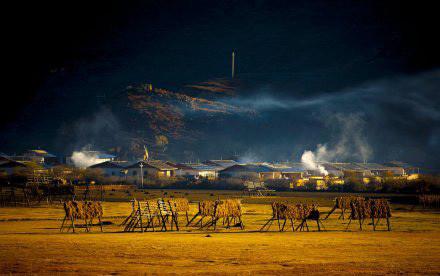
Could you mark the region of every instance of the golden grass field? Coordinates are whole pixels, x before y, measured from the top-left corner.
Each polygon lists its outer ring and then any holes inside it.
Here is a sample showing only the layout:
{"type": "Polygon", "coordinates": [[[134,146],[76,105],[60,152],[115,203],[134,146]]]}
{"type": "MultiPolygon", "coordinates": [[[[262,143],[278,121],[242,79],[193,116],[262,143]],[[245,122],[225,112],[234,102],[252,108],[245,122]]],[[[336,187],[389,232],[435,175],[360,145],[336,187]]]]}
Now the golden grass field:
{"type": "MultiPolygon", "coordinates": [[[[245,229],[201,231],[196,228],[185,228],[178,232],[123,233],[119,224],[131,211],[130,202],[116,202],[125,195],[107,195],[112,202],[104,202],[104,221],[113,223],[104,227],[104,233],[99,232],[99,227],[93,227],[91,233],[86,233],[81,229],[76,233],[60,233],[59,228],[64,212],[60,204],[27,208],[0,207],[0,273],[5,274],[17,273],[34,274],[245,274],[268,274],[272,275],[301,274],[425,274],[440,275],[440,212],[433,210],[424,210],[410,205],[393,204],[392,232],[384,231],[384,225],[378,228],[382,230],[374,232],[369,224],[363,232],[359,231],[356,223],[352,223],[349,230],[345,231],[347,221],[338,220],[338,214],[334,214],[324,222],[327,232],[317,232],[316,225],[310,221],[310,232],[279,232],[275,224],[269,232],[257,232],[271,215],[270,201],[288,199],[293,202],[319,202],[321,212],[329,212],[335,193],[279,193],[273,198],[244,198],[243,203],[245,229]]],[[[240,192],[222,191],[166,191],[167,196],[184,196],[194,201],[206,198],[217,198],[240,197],[240,192]]],[[[159,190],[134,193],[125,197],[152,198],[165,195],[159,190]]],[[[196,203],[190,205],[195,213],[196,203]]]]}

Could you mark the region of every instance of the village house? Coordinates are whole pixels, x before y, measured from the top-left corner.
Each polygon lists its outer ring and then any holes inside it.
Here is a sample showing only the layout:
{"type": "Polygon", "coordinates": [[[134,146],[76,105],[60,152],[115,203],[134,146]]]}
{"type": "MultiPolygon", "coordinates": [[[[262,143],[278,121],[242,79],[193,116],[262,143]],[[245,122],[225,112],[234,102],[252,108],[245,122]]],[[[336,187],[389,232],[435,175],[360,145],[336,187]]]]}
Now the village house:
{"type": "Polygon", "coordinates": [[[312,176],[310,177],[309,177],[307,182],[315,187],[316,190],[325,190],[327,188],[325,178],[321,176],[312,176]]]}
{"type": "Polygon", "coordinates": [[[2,158],[2,162],[0,162],[0,173],[3,173],[9,175],[16,173],[25,169],[28,167],[25,163],[17,161],[11,160],[6,160],[2,158]]]}
{"type": "Polygon", "coordinates": [[[369,170],[373,176],[387,177],[388,176],[401,176],[405,175],[405,172],[403,168],[399,167],[393,167],[385,166],[381,164],[373,163],[354,163],[359,166],[363,168],[369,170]]]}
{"type": "Polygon", "coordinates": [[[125,169],[124,165],[127,163],[125,162],[106,161],[101,163],[90,166],[89,169],[96,170],[102,172],[102,175],[106,177],[124,177],[125,175],[125,169]]]}
{"type": "Polygon", "coordinates": [[[60,163],[57,157],[54,155],[50,153],[45,150],[38,149],[36,150],[28,150],[26,151],[21,155],[10,156],[9,158],[16,161],[23,162],[32,162],[38,164],[42,164],[46,166],[51,166],[56,165],[60,163]]]}
{"type": "Polygon", "coordinates": [[[372,176],[371,171],[365,168],[360,166],[353,163],[330,163],[332,167],[342,172],[342,176],[340,177],[347,178],[354,178],[363,179],[361,178],[372,176]]]}
{"type": "Polygon", "coordinates": [[[208,166],[210,165],[195,163],[197,164],[187,163],[174,163],[167,161],[166,163],[169,165],[177,168],[175,172],[175,176],[179,176],[192,179],[196,179],[205,178],[211,180],[213,180],[217,178],[219,168],[214,166],[208,166]]]}
{"type": "Polygon", "coordinates": [[[262,181],[270,179],[281,179],[281,172],[278,171],[268,166],[260,165],[252,165],[234,165],[230,167],[223,170],[219,171],[219,178],[236,178],[244,180],[257,180],[262,181]]]}
{"type": "MultiPolygon", "coordinates": [[[[344,176],[343,169],[335,163],[321,163],[323,164],[319,164],[324,167],[324,168],[328,173],[328,175],[342,178],[344,176]]],[[[344,163],[339,163],[342,164],[344,163]]]]}
{"type": "Polygon", "coordinates": [[[304,169],[300,168],[278,168],[280,169],[276,169],[281,173],[281,177],[285,179],[294,180],[296,181],[297,180],[304,178],[307,172],[304,169]]]}
{"type": "Polygon", "coordinates": [[[198,174],[197,170],[191,167],[186,164],[178,163],[174,163],[169,161],[165,161],[166,164],[176,168],[175,172],[175,176],[178,177],[184,177],[190,179],[195,179],[198,174]]]}
{"type": "Polygon", "coordinates": [[[197,173],[198,178],[205,178],[211,180],[217,179],[219,168],[215,166],[212,166],[204,164],[189,164],[190,167],[194,169],[197,173]]]}
{"type": "Polygon", "coordinates": [[[398,168],[399,170],[403,170],[403,175],[415,175],[420,173],[420,168],[404,162],[398,161],[392,161],[384,163],[384,165],[390,168],[398,168]]]}
{"type": "Polygon", "coordinates": [[[165,179],[174,177],[175,173],[178,168],[171,166],[165,162],[158,160],[154,160],[150,161],[140,161],[126,167],[127,173],[127,180],[132,182],[137,183],[141,181],[141,175],[143,175],[144,179],[147,177],[158,179],[165,179]]]}

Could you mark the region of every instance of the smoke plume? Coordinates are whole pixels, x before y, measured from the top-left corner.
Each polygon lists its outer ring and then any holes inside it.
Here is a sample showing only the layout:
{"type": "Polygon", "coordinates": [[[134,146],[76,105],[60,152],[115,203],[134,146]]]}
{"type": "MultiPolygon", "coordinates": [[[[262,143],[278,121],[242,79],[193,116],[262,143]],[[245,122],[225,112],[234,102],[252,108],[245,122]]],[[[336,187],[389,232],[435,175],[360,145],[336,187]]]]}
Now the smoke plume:
{"type": "Polygon", "coordinates": [[[73,164],[74,162],[75,167],[82,168],[86,168],[88,167],[102,162],[102,160],[98,158],[97,154],[96,153],[92,153],[85,151],[74,151],[71,157],[73,164]]]}
{"type": "Polygon", "coordinates": [[[327,175],[328,173],[323,166],[318,163],[325,162],[350,161],[357,161],[366,162],[372,156],[372,150],[364,134],[364,127],[365,123],[361,114],[346,114],[338,113],[327,118],[325,124],[334,129],[336,133],[334,142],[330,143],[332,146],[328,147],[328,144],[318,144],[315,151],[305,150],[301,157],[301,161],[305,166],[307,168],[313,170],[319,170],[321,174],[327,175]]]}
{"type": "Polygon", "coordinates": [[[316,170],[320,172],[320,174],[327,175],[328,175],[328,173],[326,169],[322,165],[318,164],[321,149],[324,148],[325,151],[325,146],[321,148],[321,145],[318,145],[318,147],[317,154],[311,151],[305,151],[301,157],[301,161],[305,166],[307,169],[312,170],[316,170]]]}

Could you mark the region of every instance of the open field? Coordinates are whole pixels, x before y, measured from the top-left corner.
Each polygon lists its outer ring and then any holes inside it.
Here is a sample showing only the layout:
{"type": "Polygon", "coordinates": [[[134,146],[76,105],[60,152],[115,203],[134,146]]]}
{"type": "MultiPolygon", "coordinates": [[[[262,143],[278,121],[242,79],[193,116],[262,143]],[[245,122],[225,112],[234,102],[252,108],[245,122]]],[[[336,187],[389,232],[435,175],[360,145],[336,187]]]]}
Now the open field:
{"type": "MultiPolygon", "coordinates": [[[[334,214],[324,222],[327,232],[317,232],[314,222],[309,223],[311,232],[279,232],[275,224],[269,232],[259,233],[259,229],[271,215],[271,209],[268,203],[276,199],[287,199],[293,202],[319,202],[322,212],[329,211],[335,194],[325,193],[277,193],[277,198],[246,198],[243,205],[245,230],[234,229],[230,230],[202,231],[195,228],[185,228],[179,232],[121,233],[122,227],[118,226],[132,208],[128,202],[121,202],[123,195],[115,196],[112,202],[104,202],[104,221],[113,223],[104,227],[105,234],[98,232],[99,227],[94,227],[91,233],[60,233],[59,229],[64,213],[60,205],[45,206],[29,208],[0,207],[0,271],[5,274],[14,273],[31,273],[52,274],[56,273],[83,274],[165,274],[169,273],[190,274],[295,274],[395,274],[399,273],[426,274],[440,274],[440,212],[432,210],[426,211],[410,205],[393,204],[392,232],[382,231],[373,232],[369,224],[364,232],[360,232],[355,222],[345,231],[347,221],[338,220],[338,215],[334,214]]],[[[192,200],[238,197],[241,193],[229,191],[165,191],[167,195],[184,196],[192,200]]],[[[142,194],[147,198],[163,195],[160,190],[152,190],[134,196],[140,199],[142,194]]],[[[191,211],[195,212],[197,204],[191,204],[191,211]]],[[[385,229],[384,224],[379,229],[385,229]]]]}

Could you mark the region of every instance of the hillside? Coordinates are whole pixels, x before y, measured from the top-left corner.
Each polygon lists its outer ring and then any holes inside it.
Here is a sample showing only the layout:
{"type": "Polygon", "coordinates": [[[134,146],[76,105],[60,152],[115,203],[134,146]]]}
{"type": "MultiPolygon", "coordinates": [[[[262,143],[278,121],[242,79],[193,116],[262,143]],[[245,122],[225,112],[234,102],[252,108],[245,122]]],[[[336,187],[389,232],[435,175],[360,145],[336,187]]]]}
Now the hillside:
{"type": "MultiPolygon", "coordinates": [[[[185,147],[194,147],[201,139],[205,139],[209,136],[208,132],[220,122],[237,115],[252,116],[256,113],[251,109],[227,103],[232,98],[236,97],[239,89],[239,83],[221,79],[186,85],[177,91],[173,91],[150,84],[129,85],[117,100],[109,101],[107,105],[120,121],[124,121],[124,130],[129,137],[128,144],[122,146],[117,153],[124,156],[134,155],[138,156],[142,154],[143,146],[147,146],[156,158],[167,158],[181,154],[185,151],[185,147]]],[[[191,158],[195,153],[187,153],[186,158],[191,158]]]]}

